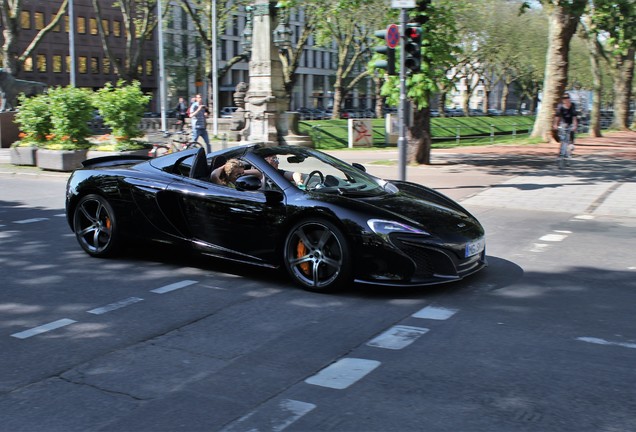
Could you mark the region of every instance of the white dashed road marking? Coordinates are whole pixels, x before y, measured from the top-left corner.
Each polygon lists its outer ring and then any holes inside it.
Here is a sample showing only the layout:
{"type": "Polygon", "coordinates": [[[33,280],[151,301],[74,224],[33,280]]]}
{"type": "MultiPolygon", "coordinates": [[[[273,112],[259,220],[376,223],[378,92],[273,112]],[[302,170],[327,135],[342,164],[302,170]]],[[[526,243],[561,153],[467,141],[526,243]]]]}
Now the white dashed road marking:
{"type": "Polygon", "coordinates": [[[48,220],[48,218],[31,218],[33,219],[28,219],[16,221],[14,221],[14,223],[21,224],[26,224],[33,223],[37,222],[44,221],[48,220]]]}
{"type": "Polygon", "coordinates": [[[590,343],[602,345],[607,345],[618,346],[628,348],[636,349],[636,343],[627,343],[607,341],[603,339],[590,337],[578,337],[577,340],[590,343]]]}
{"type": "Polygon", "coordinates": [[[389,329],[377,337],[368,342],[366,345],[381,348],[397,350],[404,348],[412,343],[422,335],[428,332],[429,329],[417,327],[397,325],[389,329]]]}
{"type": "Polygon", "coordinates": [[[125,307],[144,300],[141,298],[135,297],[131,297],[126,299],[107,305],[103,307],[97,308],[87,311],[87,312],[92,314],[99,315],[115,310],[125,307]]]}
{"type": "Polygon", "coordinates": [[[567,239],[567,235],[563,234],[547,234],[540,238],[539,240],[543,241],[547,241],[554,242],[563,241],[566,237],[567,239]]]}
{"type": "Polygon", "coordinates": [[[322,370],[317,374],[306,379],[305,382],[309,384],[336,389],[343,389],[347,388],[365,376],[379,366],[381,362],[373,360],[360,359],[356,358],[343,358],[322,370]]]}
{"type": "Polygon", "coordinates": [[[439,307],[429,306],[424,308],[412,315],[415,318],[429,319],[438,320],[445,320],[453,316],[457,311],[456,309],[450,309],[439,307]]]}
{"type": "Polygon", "coordinates": [[[76,322],[76,321],[69,319],[62,319],[50,323],[17,333],[10,335],[13,337],[20,339],[24,339],[40,334],[60,328],[72,324],[76,322]]]}
{"type": "Polygon", "coordinates": [[[188,280],[184,280],[184,281],[179,282],[168,285],[155,289],[151,290],[151,292],[159,294],[163,294],[169,292],[189,286],[193,284],[195,284],[199,281],[188,280]]]}
{"type": "Polygon", "coordinates": [[[281,431],[315,408],[316,405],[309,403],[288,399],[278,402],[275,406],[271,406],[273,402],[265,405],[241,418],[235,422],[222,429],[221,432],[281,431]]]}

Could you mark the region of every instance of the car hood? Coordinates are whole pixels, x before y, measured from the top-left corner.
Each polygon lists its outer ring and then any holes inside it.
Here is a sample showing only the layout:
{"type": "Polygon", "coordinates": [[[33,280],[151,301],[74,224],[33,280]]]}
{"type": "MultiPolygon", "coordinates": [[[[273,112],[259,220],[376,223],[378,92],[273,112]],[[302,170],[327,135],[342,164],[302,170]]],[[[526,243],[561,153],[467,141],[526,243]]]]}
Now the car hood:
{"type": "MultiPolygon", "coordinates": [[[[484,235],[484,231],[477,219],[453,200],[431,189],[418,185],[396,182],[400,192],[373,197],[333,197],[333,203],[354,210],[364,218],[394,220],[424,230],[432,235],[445,237],[457,235],[462,238],[469,237],[479,237],[484,235]]],[[[323,202],[332,200],[323,196],[323,202]]]]}

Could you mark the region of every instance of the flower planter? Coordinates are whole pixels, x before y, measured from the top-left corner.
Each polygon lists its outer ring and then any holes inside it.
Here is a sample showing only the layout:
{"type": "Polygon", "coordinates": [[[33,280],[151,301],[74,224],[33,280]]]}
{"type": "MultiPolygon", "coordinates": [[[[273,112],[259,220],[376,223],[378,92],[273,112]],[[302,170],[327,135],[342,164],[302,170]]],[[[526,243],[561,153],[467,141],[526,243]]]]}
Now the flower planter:
{"type": "Polygon", "coordinates": [[[79,150],[57,150],[39,149],[37,153],[37,166],[42,169],[48,170],[69,172],[81,167],[81,163],[86,159],[87,153],[87,149],[79,150]]]}
{"type": "Polygon", "coordinates": [[[139,149],[137,150],[127,150],[115,152],[106,151],[90,150],[88,152],[86,158],[89,159],[107,156],[126,155],[136,155],[147,156],[149,149],[139,149]]]}
{"type": "Polygon", "coordinates": [[[15,165],[36,166],[36,157],[37,147],[31,146],[17,146],[15,147],[11,147],[10,152],[10,162],[15,165]]]}

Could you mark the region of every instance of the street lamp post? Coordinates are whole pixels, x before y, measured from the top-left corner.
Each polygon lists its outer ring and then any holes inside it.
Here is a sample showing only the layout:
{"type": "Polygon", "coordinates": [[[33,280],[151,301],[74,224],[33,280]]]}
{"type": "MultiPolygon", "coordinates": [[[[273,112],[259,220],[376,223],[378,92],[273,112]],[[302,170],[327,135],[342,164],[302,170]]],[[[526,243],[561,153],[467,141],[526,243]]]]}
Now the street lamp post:
{"type": "Polygon", "coordinates": [[[68,6],[69,22],[69,51],[70,63],[69,61],[70,74],[69,78],[70,82],[70,86],[75,87],[76,85],[76,75],[75,52],[75,30],[74,7],[74,0],[69,0],[68,6]]]}

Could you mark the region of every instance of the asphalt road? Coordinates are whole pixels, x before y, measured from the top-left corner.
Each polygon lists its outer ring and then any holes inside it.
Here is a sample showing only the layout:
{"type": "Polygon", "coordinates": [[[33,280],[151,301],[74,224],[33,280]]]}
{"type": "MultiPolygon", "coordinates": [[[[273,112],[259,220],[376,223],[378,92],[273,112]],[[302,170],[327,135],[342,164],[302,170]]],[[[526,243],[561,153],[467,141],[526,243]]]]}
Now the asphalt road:
{"type": "Polygon", "coordinates": [[[131,249],[122,259],[102,260],[90,258],[80,250],[63,217],[64,175],[0,174],[0,431],[491,431],[636,431],[634,304],[636,300],[635,264],[632,250],[636,216],[623,213],[634,207],[627,202],[634,184],[631,167],[622,165],[608,176],[611,159],[599,165],[599,160],[581,160],[575,172],[561,173],[546,165],[528,175],[482,169],[474,164],[444,163],[425,173],[440,189],[445,187],[480,219],[487,231],[489,269],[464,281],[431,288],[401,290],[353,286],[338,295],[319,295],[300,290],[279,273],[207,261],[173,249],[159,247],[131,249]]]}

